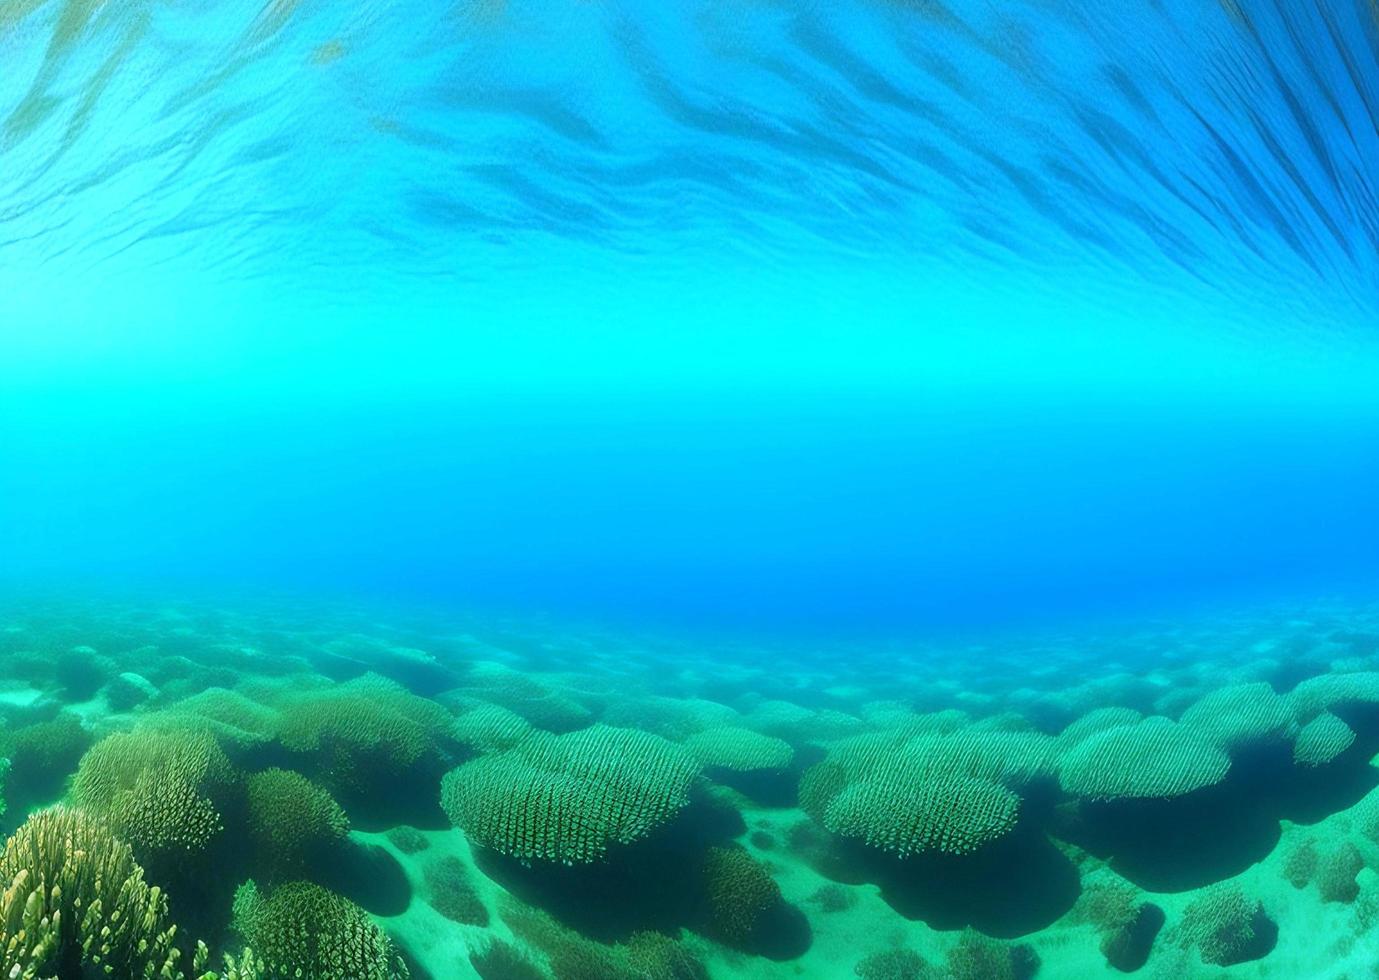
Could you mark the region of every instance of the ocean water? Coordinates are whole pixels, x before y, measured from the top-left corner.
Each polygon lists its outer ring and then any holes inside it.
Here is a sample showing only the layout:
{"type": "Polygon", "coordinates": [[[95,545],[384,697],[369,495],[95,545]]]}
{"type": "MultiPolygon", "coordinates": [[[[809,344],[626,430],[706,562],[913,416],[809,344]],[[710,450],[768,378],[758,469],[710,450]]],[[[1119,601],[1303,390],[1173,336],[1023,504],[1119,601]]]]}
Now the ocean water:
{"type": "Polygon", "coordinates": [[[648,980],[1373,977],[1379,957],[1379,346],[1379,9],[1372,0],[848,0],[341,0],[0,0],[0,839],[0,977],[232,980],[648,980]]]}

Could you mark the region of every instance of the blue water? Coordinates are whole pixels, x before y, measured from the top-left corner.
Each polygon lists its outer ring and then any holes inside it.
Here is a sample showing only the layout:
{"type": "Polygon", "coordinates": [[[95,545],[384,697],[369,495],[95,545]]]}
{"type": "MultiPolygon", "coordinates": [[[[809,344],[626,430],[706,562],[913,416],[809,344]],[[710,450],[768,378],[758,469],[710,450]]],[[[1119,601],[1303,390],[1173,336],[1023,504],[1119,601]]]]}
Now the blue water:
{"type": "Polygon", "coordinates": [[[15,586],[279,591],[372,596],[764,633],[888,632],[1163,608],[1220,598],[1369,589],[1379,577],[1379,18],[1370,0],[1169,0],[1122,6],[1079,2],[508,2],[190,3],[9,0],[0,16],[0,573],[15,586]]]}

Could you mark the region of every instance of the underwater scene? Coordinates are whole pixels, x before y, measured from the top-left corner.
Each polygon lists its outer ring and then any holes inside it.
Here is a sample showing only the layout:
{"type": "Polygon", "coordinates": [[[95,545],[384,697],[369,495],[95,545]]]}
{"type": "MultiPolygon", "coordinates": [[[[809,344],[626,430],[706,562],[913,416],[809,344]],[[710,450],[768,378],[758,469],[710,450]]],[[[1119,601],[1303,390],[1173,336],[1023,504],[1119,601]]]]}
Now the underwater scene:
{"type": "Polygon", "coordinates": [[[23,980],[1357,980],[1379,977],[1379,4],[1363,0],[0,0],[0,979],[23,980]]]}

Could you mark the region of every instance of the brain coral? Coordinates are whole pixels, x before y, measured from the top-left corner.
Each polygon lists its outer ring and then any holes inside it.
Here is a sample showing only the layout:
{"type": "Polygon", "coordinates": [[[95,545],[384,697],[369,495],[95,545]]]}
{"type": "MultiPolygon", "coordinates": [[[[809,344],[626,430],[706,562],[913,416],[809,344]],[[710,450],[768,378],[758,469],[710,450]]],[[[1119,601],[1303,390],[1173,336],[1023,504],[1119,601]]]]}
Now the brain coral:
{"type": "Polygon", "coordinates": [[[1356,739],[1356,733],[1342,720],[1328,711],[1318,715],[1300,729],[1294,742],[1293,755],[1295,762],[1302,766],[1314,767],[1328,764],[1343,753],[1356,739]]]}
{"type": "Polygon", "coordinates": [[[158,888],[148,886],[129,846],[120,842],[104,822],[79,810],[57,807],[32,815],[7,842],[0,858],[0,977],[29,979],[38,976],[85,976],[83,968],[120,977],[173,976],[178,953],[173,947],[174,928],[167,922],[167,901],[158,888]]]}
{"type": "Polygon", "coordinates": [[[1191,727],[1228,752],[1244,746],[1283,741],[1292,737],[1298,726],[1291,700],[1277,694],[1265,681],[1227,686],[1209,693],[1184,711],[1180,720],[1183,725],[1191,727]]]}
{"type": "Polygon", "coordinates": [[[72,786],[72,797],[78,805],[106,818],[117,835],[133,846],[137,855],[146,861],[203,850],[222,829],[217,803],[236,782],[236,773],[210,733],[138,729],[111,735],[92,747],[82,758],[72,786]]]}
{"type": "Polygon", "coordinates": [[[740,727],[710,728],[685,740],[684,746],[702,765],[738,771],[773,770],[787,768],[793,760],[794,751],[786,741],[740,727]]]}
{"type": "Polygon", "coordinates": [[[372,922],[365,911],[347,899],[317,885],[305,882],[291,882],[275,888],[265,898],[251,880],[235,893],[232,926],[256,952],[263,965],[262,976],[267,980],[407,980],[410,974],[390,939],[372,922]]]}
{"type": "Polygon", "coordinates": [[[1221,782],[1230,767],[1229,756],[1205,737],[1186,726],[1155,716],[1130,725],[1117,726],[1086,738],[1063,756],[1060,768],[1060,784],[1066,792],[1089,799],[1104,800],[1127,798],[1171,798],[1221,782]]]}
{"type": "Polygon", "coordinates": [[[687,790],[699,767],[685,749],[650,733],[598,725],[560,736],[537,733],[511,750],[471,761],[445,775],[440,800],[450,820],[478,844],[520,859],[586,864],[601,859],[611,843],[632,843],[672,817],[687,801],[687,790]]]}
{"type": "Polygon", "coordinates": [[[312,847],[342,839],[349,833],[349,822],[343,810],[329,794],[299,773],[275,768],[250,776],[246,783],[246,799],[250,841],[274,873],[299,867],[312,847]]]}

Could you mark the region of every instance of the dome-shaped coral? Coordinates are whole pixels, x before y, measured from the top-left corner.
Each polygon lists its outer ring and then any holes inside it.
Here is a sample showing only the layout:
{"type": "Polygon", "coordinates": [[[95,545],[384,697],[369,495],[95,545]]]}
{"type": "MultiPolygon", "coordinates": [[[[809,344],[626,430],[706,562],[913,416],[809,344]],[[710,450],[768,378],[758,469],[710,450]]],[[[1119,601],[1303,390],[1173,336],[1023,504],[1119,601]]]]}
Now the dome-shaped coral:
{"type": "Polygon", "coordinates": [[[1214,744],[1229,752],[1247,746],[1282,742],[1292,737],[1298,726],[1291,701],[1275,692],[1266,682],[1253,682],[1219,688],[1201,698],[1183,712],[1180,723],[1200,733],[1214,744]]]}
{"type": "Polygon", "coordinates": [[[456,718],[451,729],[451,736],[456,741],[482,754],[510,749],[536,730],[525,718],[506,708],[495,704],[480,704],[465,711],[456,718]]]}
{"type": "Polygon", "coordinates": [[[241,886],[235,895],[232,926],[255,951],[263,965],[263,978],[272,980],[407,980],[410,974],[390,939],[371,921],[365,911],[347,899],[317,885],[305,882],[286,883],[272,890],[265,898],[252,880],[241,886]]]}
{"type": "Polygon", "coordinates": [[[285,748],[308,756],[333,788],[359,793],[375,789],[396,778],[399,772],[435,762],[454,719],[440,704],[413,694],[391,680],[369,674],[329,689],[288,699],[281,705],[280,741],[285,748]]]}
{"type": "Polygon", "coordinates": [[[1012,831],[1017,821],[1021,800],[1015,793],[992,781],[961,776],[935,777],[912,783],[897,770],[895,779],[874,779],[849,785],[831,800],[824,811],[823,824],[831,832],[858,839],[871,846],[904,857],[924,851],[938,851],[953,854],[968,854],[1012,831]]]}
{"type": "Polygon", "coordinates": [[[729,945],[742,946],[750,941],[764,915],[782,902],[781,890],[762,864],[743,849],[714,847],[706,855],[703,869],[708,918],[707,927],[713,935],[729,945]]]}
{"type": "Polygon", "coordinates": [[[741,772],[785,769],[793,761],[794,751],[786,741],[743,728],[731,726],[710,729],[692,736],[684,742],[685,747],[702,765],[741,772]]]}
{"type": "Polygon", "coordinates": [[[276,875],[299,868],[311,847],[340,840],[348,834],[349,822],[343,810],[329,794],[299,773],[275,768],[250,776],[246,783],[246,798],[250,841],[271,872],[276,875]]]}
{"type": "Polygon", "coordinates": [[[1202,962],[1222,966],[1230,966],[1256,957],[1261,951],[1257,949],[1260,925],[1266,921],[1260,902],[1245,895],[1237,884],[1221,883],[1207,889],[1185,908],[1175,936],[1181,946],[1197,949],[1202,962]]]}
{"type": "Polygon", "coordinates": [[[1009,788],[1047,777],[1052,769],[1054,739],[1034,732],[995,731],[966,728],[950,734],[902,731],[854,737],[839,743],[823,761],[806,772],[798,790],[802,808],[829,830],[903,857],[929,849],[966,855],[1012,830],[1017,820],[1021,798],[1009,788]]]}
{"type": "Polygon", "coordinates": [[[538,732],[509,751],[476,759],[448,773],[443,779],[441,803],[449,818],[475,842],[516,858],[585,864],[601,859],[610,844],[635,842],[674,815],[687,801],[687,789],[699,768],[685,749],[650,733],[599,725],[559,737],[538,732]]]}
{"type": "Polygon", "coordinates": [[[1356,739],[1356,733],[1340,718],[1328,711],[1318,715],[1300,729],[1294,741],[1293,750],[1294,761],[1303,766],[1314,767],[1328,764],[1342,754],[1356,739]]]}
{"type": "Polygon", "coordinates": [[[1129,725],[1117,726],[1086,738],[1064,755],[1060,768],[1060,783],[1066,792],[1089,799],[1102,800],[1129,798],[1171,798],[1221,782],[1230,768],[1230,758],[1204,736],[1188,727],[1157,716],[1129,725]]]}

